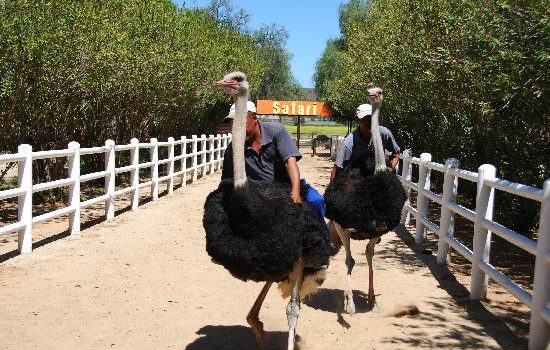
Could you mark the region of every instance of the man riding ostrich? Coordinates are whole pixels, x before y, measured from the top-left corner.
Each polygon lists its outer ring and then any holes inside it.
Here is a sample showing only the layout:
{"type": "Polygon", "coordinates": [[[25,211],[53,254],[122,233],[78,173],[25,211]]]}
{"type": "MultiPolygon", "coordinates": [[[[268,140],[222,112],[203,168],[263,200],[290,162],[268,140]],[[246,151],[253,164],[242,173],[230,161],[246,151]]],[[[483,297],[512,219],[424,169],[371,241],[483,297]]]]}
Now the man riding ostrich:
{"type": "MultiPolygon", "coordinates": [[[[218,84],[225,92],[235,97],[235,111],[233,119],[231,153],[233,177],[222,180],[218,189],[212,192],[206,199],[203,223],[206,234],[206,248],[213,261],[224,266],[235,277],[245,281],[249,280],[266,282],[249,313],[247,319],[260,345],[265,345],[263,325],[258,316],[262,304],[273,282],[278,282],[284,297],[290,295],[290,300],[287,309],[287,317],[289,326],[288,349],[294,349],[295,336],[301,299],[314,291],[324,281],[325,271],[329,263],[330,249],[328,229],[325,223],[307,202],[302,203],[292,192],[291,187],[288,183],[257,181],[247,178],[245,156],[245,142],[247,138],[247,132],[254,122],[255,115],[247,112],[249,89],[245,74],[241,72],[234,72],[226,75],[218,84]]],[[[258,151],[251,147],[246,152],[258,151]]]]}
{"type": "Polygon", "coordinates": [[[351,255],[349,239],[368,240],[365,252],[369,268],[369,289],[368,296],[369,306],[375,302],[372,261],[375,244],[380,243],[380,237],[399,224],[401,212],[406,199],[406,194],[398,178],[392,174],[398,162],[399,149],[389,130],[379,126],[379,112],[383,97],[381,88],[370,88],[368,92],[371,105],[363,104],[358,107],[359,129],[345,138],[343,146],[331,175],[331,181],[325,192],[325,199],[327,208],[326,217],[331,220],[329,227],[336,232],[345,248],[347,272],[347,285],[345,293],[345,309],[350,315],[355,313],[351,284],[351,273],[355,262],[351,255]],[[395,157],[386,164],[384,154],[384,148],[395,157]]]}

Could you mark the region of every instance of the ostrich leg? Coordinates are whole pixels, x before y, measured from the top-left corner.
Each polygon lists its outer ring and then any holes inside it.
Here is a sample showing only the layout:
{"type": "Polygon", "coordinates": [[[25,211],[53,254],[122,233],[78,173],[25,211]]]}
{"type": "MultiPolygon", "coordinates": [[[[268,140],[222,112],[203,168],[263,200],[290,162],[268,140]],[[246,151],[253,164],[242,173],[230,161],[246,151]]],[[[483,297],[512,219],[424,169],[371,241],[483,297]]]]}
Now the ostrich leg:
{"type": "Polygon", "coordinates": [[[263,323],[259,319],[259,312],[263,302],[273,282],[266,282],[260,293],[257,298],[247,316],[247,321],[251,327],[257,340],[257,341],[262,348],[265,346],[265,337],[263,327],[263,323]]]}
{"type": "Polygon", "coordinates": [[[289,276],[290,284],[292,287],[291,297],[288,305],[287,306],[287,318],[289,327],[288,342],[288,350],[294,350],[295,337],[299,313],[300,305],[300,301],[299,290],[300,292],[303,276],[303,270],[304,266],[301,257],[294,265],[293,270],[289,276]]]}
{"type": "Polygon", "coordinates": [[[370,241],[367,244],[365,253],[369,269],[369,281],[368,302],[370,306],[374,305],[375,299],[373,277],[373,268],[372,261],[374,253],[374,249],[375,245],[381,241],[381,237],[376,237],[368,240],[370,241]]]}
{"type": "Polygon", "coordinates": [[[347,268],[347,282],[346,289],[344,293],[345,301],[345,309],[348,314],[353,315],[355,312],[355,307],[353,299],[353,294],[351,286],[351,273],[354,266],[355,262],[351,255],[350,244],[350,236],[348,231],[344,229],[336,222],[334,222],[334,226],[344,246],[346,255],[345,263],[347,268]]]}

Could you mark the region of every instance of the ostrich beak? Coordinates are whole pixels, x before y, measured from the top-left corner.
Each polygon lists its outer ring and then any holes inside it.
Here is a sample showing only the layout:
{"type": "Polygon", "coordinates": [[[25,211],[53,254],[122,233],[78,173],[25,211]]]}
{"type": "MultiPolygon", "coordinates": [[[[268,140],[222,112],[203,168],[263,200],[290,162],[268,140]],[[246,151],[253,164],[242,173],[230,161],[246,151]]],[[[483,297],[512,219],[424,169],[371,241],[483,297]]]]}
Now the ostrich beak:
{"type": "Polygon", "coordinates": [[[233,95],[238,92],[239,87],[239,83],[234,81],[231,81],[221,80],[215,83],[220,88],[226,93],[233,95]]]}
{"type": "Polygon", "coordinates": [[[380,91],[376,91],[369,94],[369,96],[373,98],[377,98],[377,97],[381,96],[382,92],[382,90],[378,90],[380,91]]]}
{"type": "Polygon", "coordinates": [[[231,81],[219,80],[221,81],[218,81],[214,84],[220,87],[232,87],[237,85],[237,82],[231,81]]]}

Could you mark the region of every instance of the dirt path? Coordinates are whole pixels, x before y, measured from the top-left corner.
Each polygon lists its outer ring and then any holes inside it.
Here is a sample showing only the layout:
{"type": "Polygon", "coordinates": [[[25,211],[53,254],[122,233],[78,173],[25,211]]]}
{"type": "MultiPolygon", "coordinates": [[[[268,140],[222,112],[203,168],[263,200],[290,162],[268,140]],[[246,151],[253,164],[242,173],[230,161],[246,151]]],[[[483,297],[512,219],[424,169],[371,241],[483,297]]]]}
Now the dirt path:
{"type": "MultiPolygon", "coordinates": [[[[205,251],[202,223],[202,208],[206,195],[218,185],[219,173],[199,180],[135,211],[123,213],[110,222],[104,222],[83,231],[81,237],[67,237],[42,246],[29,255],[11,258],[0,264],[0,321],[0,349],[182,349],[196,350],[219,349],[256,349],[255,340],[244,318],[262,286],[256,283],[244,283],[232,277],[221,266],[211,263],[205,251]]],[[[411,244],[409,233],[403,229],[385,235],[375,251],[375,286],[378,304],[370,311],[366,305],[367,269],[363,243],[353,242],[352,247],[356,261],[353,283],[357,313],[352,317],[342,313],[345,274],[343,250],[332,260],[327,280],[318,294],[306,301],[301,310],[298,328],[300,349],[500,349],[525,349],[524,339],[517,338],[506,324],[492,315],[483,304],[469,302],[467,292],[447,271],[435,265],[432,257],[422,255],[419,248],[411,244]],[[399,318],[386,316],[399,306],[413,303],[420,309],[419,315],[399,318]]],[[[270,349],[286,349],[287,325],[285,310],[287,301],[281,299],[276,288],[271,288],[260,316],[265,325],[270,349]]],[[[327,158],[305,156],[300,163],[303,175],[323,193],[331,165],[327,158]]]]}

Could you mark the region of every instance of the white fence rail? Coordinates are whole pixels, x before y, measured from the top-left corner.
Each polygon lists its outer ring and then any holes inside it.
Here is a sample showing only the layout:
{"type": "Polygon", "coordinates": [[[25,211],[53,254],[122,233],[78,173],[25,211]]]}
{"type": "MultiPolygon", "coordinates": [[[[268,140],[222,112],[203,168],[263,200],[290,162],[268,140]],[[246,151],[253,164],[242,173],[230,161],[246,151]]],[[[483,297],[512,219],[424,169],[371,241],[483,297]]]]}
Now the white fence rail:
{"type": "Polygon", "coordinates": [[[438,245],[437,262],[447,263],[449,246],[471,262],[470,298],[477,300],[485,296],[489,277],[499,284],[531,309],[529,344],[529,349],[545,349],[550,339],[550,190],[550,179],[546,180],[542,189],[537,188],[496,178],[496,168],[489,164],[480,165],[477,173],[459,169],[457,159],[448,159],[444,164],[432,163],[430,154],[424,153],[418,158],[412,157],[406,152],[403,156],[403,169],[401,179],[404,186],[409,193],[412,189],[417,192],[416,209],[407,202],[403,212],[403,223],[408,223],[411,214],[416,218],[416,243],[423,243],[426,239],[426,229],[434,232],[438,237],[438,245]],[[538,241],[526,237],[492,220],[495,189],[541,203],[538,241]],[[515,283],[509,278],[490,264],[489,259],[492,232],[516,246],[535,256],[535,266],[533,292],[529,292],[515,283]],[[454,221],[455,213],[474,222],[473,251],[453,237],[454,221]],[[469,209],[457,203],[458,178],[477,183],[476,210],[469,209]],[[430,178],[432,170],[443,174],[443,194],[438,194],[431,191],[430,178]],[[427,217],[428,205],[430,200],[441,205],[440,223],[439,227],[427,217]],[[418,183],[411,182],[412,166],[418,166],[418,183]]]}
{"type": "Polygon", "coordinates": [[[150,185],[152,201],[158,200],[160,182],[167,182],[168,193],[173,192],[175,179],[179,179],[182,186],[186,185],[188,174],[193,181],[197,179],[201,169],[201,176],[220,170],[223,160],[223,152],[227,147],[231,139],[231,135],[218,135],[183,137],[177,140],[171,137],[165,142],[158,142],[156,138],[151,139],[149,143],[140,143],[135,137],[128,145],[115,145],[114,141],[107,140],[104,146],[83,148],[76,142],[70,142],[67,149],[33,152],[30,145],[24,144],[19,146],[17,154],[0,154],[0,163],[18,162],[17,188],[0,191],[0,200],[18,197],[18,221],[0,227],[0,235],[18,231],[18,248],[20,253],[30,253],[32,249],[32,228],[34,224],[69,214],[69,234],[78,234],[80,230],[80,210],[97,203],[104,203],[106,220],[113,220],[115,212],[115,198],[124,194],[131,193],[131,210],[137,209],[139,202],[139,190],[150,185]],[[68,178],[33,185],[32,162],[40,159],[63,158],[67,158],[68,178]],[[61,187],[68,187],[68,206],[37,216],[33,216],[32,205],[32,193],[61,187]],[[87,174],[81,174],[80,163],[81,155],[104,154],[105,170],[87,174]],[[84,201],[80,200],[80,185],[85,182],[104,177],[104,194],[84,201]],[[130,173],[130,186],[116,190],[115,174],[130,173]],[[130,165],[115,167],[116,156],[119,151],[130,151],[130,165]],[[140,171],[145,168],[149,168],[150,181],[140,182],[140,171]],[[142,163],[139,162],[142,150],[148,151],[150,161],[142,163]],[[162,163],[167,165],[167,175],[159,177],[159,167],[162,163]],[[159,150],[164,146],[167,150],[167,158],[159,160],[159,150]],[[176,149],[180,151],[176,156],[176,149]]]}
{"type": "MultiPolygon", "coordinates": [[[[422,153],[419,158],[413,157],[405,150],[403,157],[401,181],[407,192],[409,199],[412,190],[417,191],[416,208],[407,202],[403,210],[402,223],[408,224],[412,214],[416,223],[416,243],[425,243],[427,230],[434,232],[438,237],[437,261],[443,264],[447,263],[449,246],[471,262],[470,298],[476,300],[485,296],[489,277],[499,284],[531,309],[529,341],[529,349],[546,349],[550,340],[550,179],[545,180],[543,189],[537,188],[496,178],[496,169],[493,165],[485,164],[480,166],[477,173],[458,168],[458,159],[449,159],[443,164],[431,162],[431,153],[422,153]],[[524,236],[492,220],[495,189],[541,203],[539,229],[537,241],[524,236]],[[516,246],[535,256],[535,265],[533,289],[531,293],[518,285],[490,264],[489,259],[492,232],[516,246]],[[474,222],[473,251],[453,237],[455,213],[474,222]],[[456,203],[458,187],[458,178],[477,183],[477,193],[475,211],[456,203]],[[430,179],[432,170],[443,174],[443,194],[432,193],[430,179]],[[429,201],[433,201],[442,206],[438,226],[427,217],[429,201]],[[411,182],[412,166],[418,167],[418,182],[411,182]]],[[[343,138],[333,140],[332,158],[335,159],[343,138]]]]}

